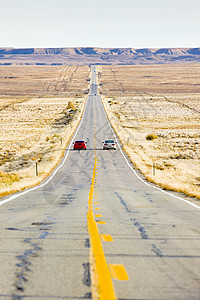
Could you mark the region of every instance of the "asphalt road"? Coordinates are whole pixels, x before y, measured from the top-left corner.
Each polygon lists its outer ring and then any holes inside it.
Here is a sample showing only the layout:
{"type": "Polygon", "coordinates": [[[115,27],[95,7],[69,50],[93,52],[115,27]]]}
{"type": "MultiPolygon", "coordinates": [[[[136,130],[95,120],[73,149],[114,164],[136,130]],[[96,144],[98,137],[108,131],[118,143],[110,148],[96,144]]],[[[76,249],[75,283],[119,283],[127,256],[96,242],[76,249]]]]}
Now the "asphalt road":
{"type": "Polygon", "coordinates": [[[74,139],[83,139],[88,142],[86,151],[73,151],[71,142],[66,152],[66,156],[54,174],[38,187],[20,194],[0,199],[0,299],[89,299],[94,298],[111,299],[200,299],[200,208],[185,201],[183,196],[176,194],[170,195],[141,180],[130,166],[128,160],[120,148],[119,142],[116,151],[102,150],[102,141],[106,138],[112,138],[116,139],[107,119],[97,88],[96,75],[96,68],[92,67],[91,91],[88,97],[83,117],[74,139]],[[105,271],[103,264],[107,268],[111,283],[114,296],[109,296],[108,285],[109,279],[98,280],[105,271]],[[95,242],[99,245],[95,251],[95,242]],[[90,222],[90,211],[93,216],[90,222]],[[102,246],[101,254],[97,253],[102,246]],[[92,205],[88,200],[92,199],[92,205]]]}

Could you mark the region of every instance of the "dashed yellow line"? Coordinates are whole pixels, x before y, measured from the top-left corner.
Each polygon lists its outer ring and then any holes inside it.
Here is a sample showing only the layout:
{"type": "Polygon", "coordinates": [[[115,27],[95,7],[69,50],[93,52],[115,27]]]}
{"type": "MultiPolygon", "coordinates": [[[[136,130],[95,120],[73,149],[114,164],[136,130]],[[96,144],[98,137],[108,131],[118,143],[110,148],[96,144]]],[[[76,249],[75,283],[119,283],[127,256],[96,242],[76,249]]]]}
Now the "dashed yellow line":
{"type": "Polygon", "coordinates": [[[128,275],[124,266],[125,265],[119,264],[109,264],[109,268],[111,273],[111,275],[113,279],[124,280],[126,281],[129,280],[128,275]]]}
{"type": "Polygon", "coordinates": [[[102,217],[102,215],[100,214],[96,214],[95,217],[102,217]]]}
{"type": "Polygon", "coordinates": [[[106,242],[113,242],[113,239],[111,235],[105,234],[101,234],[101,239],[106,242]]]}
{"type": "Polygon", "coordinates": [[[101,224],[106,224],[106,222],[104,221],[96,221],[96,223],[101,224]]]}

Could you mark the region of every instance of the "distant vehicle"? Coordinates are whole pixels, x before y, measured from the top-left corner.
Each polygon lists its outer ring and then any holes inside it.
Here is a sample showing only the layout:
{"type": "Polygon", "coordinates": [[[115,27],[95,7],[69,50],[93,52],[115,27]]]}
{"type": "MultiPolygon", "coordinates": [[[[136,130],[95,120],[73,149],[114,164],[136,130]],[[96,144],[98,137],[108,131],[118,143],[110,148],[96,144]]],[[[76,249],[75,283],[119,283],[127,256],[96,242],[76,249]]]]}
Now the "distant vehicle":
{"type": "Polygon", "coordinates": [[[115,141],[111,139],[108,139],[104,141],[103,144],[103,150],[113,149],[116,150],[116,145],[115,141]]]}
{"type": "Polygon", "coordinates": [[[75,141],[73,144],[73,149],[76,150],[86,150],[86,144],[88,143],[82,140],[77,140],[79,141],[75,141]]]}

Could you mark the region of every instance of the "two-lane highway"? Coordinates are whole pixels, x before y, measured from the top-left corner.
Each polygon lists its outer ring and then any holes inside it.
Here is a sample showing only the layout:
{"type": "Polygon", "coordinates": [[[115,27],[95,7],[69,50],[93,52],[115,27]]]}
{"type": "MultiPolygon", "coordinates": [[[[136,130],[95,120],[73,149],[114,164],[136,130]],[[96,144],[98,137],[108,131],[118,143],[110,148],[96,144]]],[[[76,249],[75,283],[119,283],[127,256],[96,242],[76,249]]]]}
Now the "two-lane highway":
{"type": "Polygon", "coordinates": [[[139,179],[132,168],[128,164],[119,144],[116,151],[107,151],[102,149],[102,141],[107,138],[116,138],[108,121],[98,92],[96,78],[96,68],[92,66],[91,89],[80,125],[73,139],[83,139],[87,141],[87,150],[78,152],[68,148],[64,159],[51,177],[39,186],[27,192],[1,199],[0,206],[0,299],[92,299],[156,299],[200,299],[200,209],[168,194],[139,179]]]}

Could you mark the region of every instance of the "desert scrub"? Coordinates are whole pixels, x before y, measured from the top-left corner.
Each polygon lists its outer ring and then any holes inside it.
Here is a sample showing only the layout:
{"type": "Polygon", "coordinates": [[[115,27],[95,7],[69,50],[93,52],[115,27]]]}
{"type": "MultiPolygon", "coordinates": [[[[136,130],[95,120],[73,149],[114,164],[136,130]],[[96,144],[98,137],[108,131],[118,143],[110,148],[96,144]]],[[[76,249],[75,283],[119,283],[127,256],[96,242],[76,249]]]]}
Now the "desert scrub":
{"type": "Polygon", "coordinates": [[[50,136],[47,136],[46,138],[46,142],[55,143],[58,138],[60,138],[60,135],[58,134],[54,134],[50,136]]]}
{"type": "Polygon", "coordinates": [[[11,185],[15,182],[18,182],[21,178],[18,174],[14,173],[7,173],[0,171],[0,186],[7,186],[11,185]]]}
{"type": "Polygon", "coordinates": [[[113,100],[116,100],[114,99],[112,100],[108,100],[109,105],[111,106],[115,104],[118,104],[118,102],[113,100]]]}
{"type": "Polygon", "coordinates": [[[153,140],[158,138],[159,137],[155,134],[149,134],[146,136],[146,140],[153,140]]]}
{"type": "Polygon", "coordinates": [[[67,109],[72,109],[70,110],[76,111],[76,108],[74,104],[70,101],[68,103],[67,109]]]}

